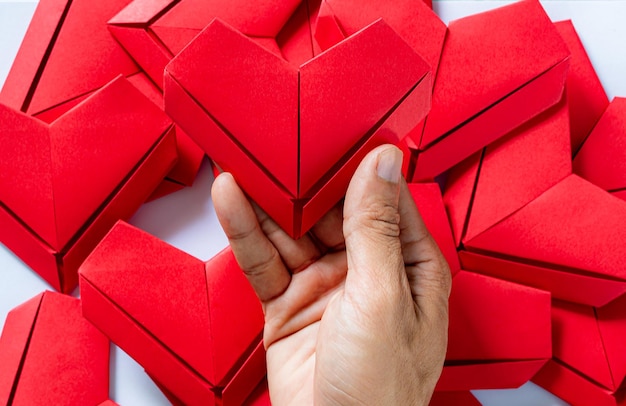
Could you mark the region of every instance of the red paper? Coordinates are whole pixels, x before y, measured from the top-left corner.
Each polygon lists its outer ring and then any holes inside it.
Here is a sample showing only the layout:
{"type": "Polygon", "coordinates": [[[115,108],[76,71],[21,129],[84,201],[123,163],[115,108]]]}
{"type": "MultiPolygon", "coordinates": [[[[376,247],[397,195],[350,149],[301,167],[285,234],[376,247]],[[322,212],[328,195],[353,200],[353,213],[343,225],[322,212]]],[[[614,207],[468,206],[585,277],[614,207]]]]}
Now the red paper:
{"type": "Polygon", "coordinates": [[[626,353],[623,343],[623,338],[626,333],[626,318],[623,313],[626,297],[622,297],[610,304],[599,309],[558,301],[554,302],[553,313],[554,360],[548,365],[532,380],[567,401],[577,404],[612,405],[621,404],[623,385],[626,374],[626,353]]]}
{"type": "Polygon", "coordinates": [[[319,14],[314,31],[314,36],[320,44],[319,38],[327,38],[334,31],[339,33],[334,41],[325,40],[322,49],[326,50],[346,37],[354,34],[366,26],[381,18],[395,30],[430,66],[434,75],[437,71],[447,30],[445,25],[426,3],[420,0],[402,0],[391,3],[383,0],[324,0],[321,5],[319,14]]]}
{"type": "Polygon", "coordinates": [[[513,131],[503,138],[495,142],[482,151],[471,156],[449,171],[444,190],[444,200],[457,246],[495,224],[533,200],[546,190],[571,173],[571,164],[569,156],[569,126],[565,99],[559,104],[513,131]]]}
{"type": "Polygon", "coordinates": [[[500,257],[513,260],[523,258],[522,262],[545,267],[611,280],[626,281],[626,270],[623,265],[626,254],[623,242],[626,241],[626,235],[619,225],[626,220],[626,204],[597,187],[574,175],[570,175],[523,208],[473,239],[466,242],[465,246],[470,250],[484,253],[489,252],[500,257]]]}
{"type": "Polygon", "coordinates": [[[69,292],[76,286],[78,265],[118,219],[130,217],[169,171],[175,160],[175,137],[169,118],[123,78],[118,78],[49,125],[10,108],[0,105],[1,120],[4,125],[0,135],[4,147],[0,151],[0,240],[18,256],[58,290],[69,292]]]}
{"type": "Polygon", "coordinates": [[[596,406],[616,406],[624,404],[621,400],[618,402],[613,393],[596,385],[581,375],[556,360],[550,360],[532,380],[535,383],[567,402],[574,405],[580,404],[585,405],[589,404],[596,406]]]}
{"type": "MultiPolygon", "coordinates": [[[[51,123],[121,74],[129,78],[139,73],[140,69],[107,30],[106,22],[128,4],[131,0],[111,0],[94,3],[86,0],[41,0],[39,3],[11,70],[0,93],[0,102],[47,122],[51,123]]],[[[192,184],[203,156],[202,151],[181,131],[177,136],[179,162],[168,176],[157,195],[192,184]]],[[[151,98],[152,89],[147,89],[146,95],[151,98]]],[[[146,92],[146,86],[140,88],[146,92]]]]}
{"type": "Polygon", "coordinates": [[[181,127],[196,140],[221,168],[232,173],[245,191],[293,237],[299,237],[342,197],[352,174],[362,157],[375,146],[388,142],[399,142],[424,116],[429,107],[430,77],[426,64],[415,52],[382,21],[378,21],[336,46],[297,68],[259,45],[219,20],[215,20],[180,54],[167,66],[165,80],[166,109],[181,127]]]}
{"type": "Polygon", "coordinates": [[[257,387],[244,404],[244,406],[271,406],[271,403],[269,393],[268,385],[266,380],[263,380],[257,387]]]}
{"type": "Polygon", "coordinates": [[[429,404],[431,406],[449,406],[453,405],[464,406],[479,406],[482,404],[468,391],[448,392],[444,392],[436,391],[433,395],[429,404]]]}
{"type": "Polygon", "coordinates": [[[532,377],[547,361],[551,356],[550,294],[546,292],[485,276],[461,271],[453,279],[450,307],[449,341],[444,370],[436,390],[449,391],[460,391],[474,389],[490,389],[518,387],[532,377]]]}
{"type": "MultiPolygon", "coordinates": [[[[201,164],[204,157],[204,153],[194,141],[178,127],[176,129],[176,137],[178,160],[176,164],[168,174],[165,181],[161,183],[149,199],[157,198],[181,189],[186,186],[191,186],[195,179],[201,164]]],[[[144,73],[133,75],[127,79],[153,102],[162,109],[164,108],[164,102],[162,93],[144,73]]]]}
{"type": "Polygon", "coordinates": [[[242,272],[238,267],[230,250],[223,251],[206,264],[125,223],[118,223],[85,262],[81,268],[81,293],[84,315],[113,341],[145,368],[152,377],[181,401],[190,405],[221,401],[225,404],[240,404],[252,391],[265,374],[264,351],[260,342],[263,323],[263,315],[259,302],[242,272]]]}
{"type": "Polygon", "coordinates": [[[626,155],[626,98],[615,98],[608,107],[580,149],[573,162],[575,173],[606,190],[617,192],[622,189],[626,189],[626,173],[625,169],[626,155]]]}
{"type": "Polygon", "coordinates": [[[569,50],[538,2],[534,0],[525,0],[504,7],[450,22],[433,93],[433,107],[428,117],[420,145],[421,151],[417,158],[415,180],[431,179],[555,104],[561,99],[569,63],[569,50]]]}
{"type": "Polygon", "coordinates": [[[457,248],[461,243],[462,238],[465,232],[471,204],[477,182],[480,165],[484,152],[480,151],[466,159],[454,167],[448,172],[443,197],[444,202],[450,221],[457,248]]]}
{"type": "Polygon", "coordinates": [[[237,0],[212,0],[208,1],[194,0],[134,0],[109,21],[109,30],[160,88],[162,86],[163,72],[168,62],[177,54],[208,24],[215,18],[221,19],[246,35],[259,39],[266,44],[270,41],[276,46],[275,39],[298,6],[299,0],[265,0],[253,2],[237,0]]]}
{"type": "MultiPolygon", "coordinates": [[[[247,399],[243,400],[241,399],[236,403],[229,403],[222,399],[222,404],[230,405],[229,404],[248,406],[271,406],[268,385],[266,379],[263,379],[252,392],[247,399]]],[[[166,397],[171,402],[173,406],[185,406],[185,404],[160,383],[155,380],[155,383],[166,397]]]]}
{"type": "Polygon", "coordinates": [[[463,269],[469,270],[490,276],[499,278],[549,291],[554,298],[592,306],[603,306],[613,300],[626,293],[626,282],[617,280],[599,278],[584,274],[578,274],[561,270],[548,268],[515,261],[511,261],[487,255],[483,255],[460,250],[459,255],[463,269]]]}
{"type": "Polygon", "coordinates": [[[609,104],[608,98],[571,21],[555,22],[555,26],[570,50],[571,54],[570,68],[567,78],[566,85],[570,116],[572,153],[577,151],[609,104]]]}
{"type": "Polygon", "coordinates": [[[409,190],[424,221],[424,222],[444,256],[450,268],[452,275],[455,275],[461,269],[455,245],[452,236],[450,227],[439,187],[435,182],[430,184],[409,184],[409,190]]]}
{"type": "Polygon", "coordinates": [[[113,0],[95,3],[83,0],[43,0],[39,3],[23,42],[0,95],[0,102],[33,115],[66,102],[78,96],[95,91],[121,74],[128,75],[138,72],[139,68],[109,34],[106,29],[106,22],[131,0],[113,0]]]}
{"type": "Polygon", "coordinates": [[[564,99],[559,105],[542,114],[486,148],[479,170],[479,175],[473,198],[466,232],[463,239],[467,241],[489,228],[527,204],[570,174],[572,170],[570,150],[568,106],[564,99]]]}
{"type": "Polygon", "coordinates": [[[83,318],[79,300],[51,292],[45,292],[17,307],[8,314],[0,341],[0,357],[2,364],[0,371],[0,403],[13,406],[41,404],[44,399],[46,404],[63,405],[96,405],[108,399],[109,373],[109,343],[105,336],[83,318]]]}
{"type": "MultiPolygon", "coordinates": [[[[374,21],[381,18],[395,30],[431,67],[433,75],[436,75],[447,30],[446,26],[432,10],[432,4],[418,0],[399,0],[392,3],[382,0],[323,0],[319,12],[313,32],[314,37],[323,49],[327,49],[343,40],[347,36],[352,35],[374,21]]],[[[408,133],[406,140],[411,148],[416,149],[419,145],[423,129],[423,121],[408,133]]]]}

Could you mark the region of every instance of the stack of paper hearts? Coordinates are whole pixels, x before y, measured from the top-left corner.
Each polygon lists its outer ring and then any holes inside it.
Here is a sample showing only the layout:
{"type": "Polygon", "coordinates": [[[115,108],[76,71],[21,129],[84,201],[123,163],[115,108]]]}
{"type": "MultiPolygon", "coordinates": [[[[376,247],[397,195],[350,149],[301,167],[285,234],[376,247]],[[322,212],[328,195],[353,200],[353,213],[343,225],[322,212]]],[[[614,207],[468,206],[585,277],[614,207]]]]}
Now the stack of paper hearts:
{"type": "MultiPolygon", "coordinates": [[[[163,105],[162,96],[158,87],[152,83],[141,69],[108,32],[106,22],[128,4],[131,0],[111,0],[95,3],[88,0],[41,0],[37,8],[13,65],[0,94],[0,102],[49,123],[51,122],[120,75],[124,76],[159,106],[163,105]]],[[[178,131],[176,136],[179,161],[169,172],[163,183],[155,192],[154,198],[192,184],[204,154],[183,132],[178,131]]]]}
{"type": "Polygon", "coordinates": [[[0,104],[0,138],[2,145],[0,153],[0,240],[58,291],[71,292],[78,282],[77,268],[118,219],[130,217],[154,190],[175,163],[176,157],[175,133],[170,120],[164,113],[123,78],[118,78],[95,93],[50,124],[0,104]]]}
{"type": "MultiPolygon", "coordinates": [[[[444,196],[456,242],[460,249],[461,264],[464,269],[549,291],[552,296],[552,359],[532,378],[535,382],[572,404],[616,405],[620,403],[626,372],[626,354],[620,341],[626,331],[626,313],[623,306],[626,281],[624,264],[626,233],[617,225],[626,220],[626,203],[605,190],[618,196],[624,184],[620,177],[621,153],[617,146],[623,145],[624,127],[619,98],[610,105],[570,22],[555,24],[572,52],[571,70],[567,79],[567,95],[561,102],[460,164],[449,173],[444,196]],[[572,157],[574,152],[574,171],[598,185],[593,184],[572,173],[572,157]]],[[[534,316],[526,325],[538,323],[534,316]]]]}
{"type": "Polygon", "coordinates": [[[46,292],[36,296],[9,312],[0,339],[0,358],[2,362],[0,370],[0,404],[14,406],[44,404],[65,405],[115,405],[108,400],[109,382],[109,343],[106,337],[82,317],[80,300],[56,293],[46,292]]]}
{"type": "Polygon", "coordinates": [[[81,295],[84,315],[116,344],[138,361],[152,378],[176,399],[187,405],[202,405],[213,404],[236,405],[243,403],[265,376],[265,352],[262,344],[263,312],[254,292],[228,249],[205,263],[125,223],[118,223],[85,262],[81,268],[81,295]]]}
{"type": "MultiPolygon", "coordinates": [[[[552,23],[537,0],[527,0],[444,24],[423,0],[209,0],[115,0],[94,3],[83,0],[41,0],[0,98],[0,140],[0,240],[56,288],[67,293],[76,285],[79,264],[84,316],[139,363],[173,404],[268,405],[261,307],[228,248],[205,263],[119,220],[127,217],[159,187],[154,197],[191,183],[205,151],[220,169],[231,172],[245,192],[292,237],[302,236],[342,197],[361,158],[380,143],[395,143],[406,151],[405,176],[414,199],[450,266],[453,278],[450,305],[449,349],[432,405],[478,404],[469,390],[516,387],[530,380],[575,405],[623,405],[626,352],[622,343],[626,330],[626,230],[626,98],[609,101],[571,22],[552,23]]],[[[107,394],[83,401],[80,395],[97,392],[108,377],[102,357],[91,352],[103,342],[102,336],[74,315],[78,301],[47,293],[11,312],[0,342],[0,354],[11,368],[0,368],[0,400],[18,405],[37,395],[57,403],[100,404],[107,394]],[[59,370],[47,357],[77,361],[84,370],[59,370]],[[93,367],[98,370],[93,382],[71,375],[93,367]],[[61,380],[34,381],[37,371],[62,376],[61,380]],[[62,351],[61,342],[78,348],[62,351]]]]}

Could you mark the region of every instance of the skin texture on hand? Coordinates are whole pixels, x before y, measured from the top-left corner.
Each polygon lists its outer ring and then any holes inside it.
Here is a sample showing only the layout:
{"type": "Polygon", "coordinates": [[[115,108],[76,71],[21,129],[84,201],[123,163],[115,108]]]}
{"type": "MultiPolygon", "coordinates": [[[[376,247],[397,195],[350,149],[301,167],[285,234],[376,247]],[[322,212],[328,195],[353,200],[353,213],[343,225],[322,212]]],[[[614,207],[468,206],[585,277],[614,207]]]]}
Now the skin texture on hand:
{"type": "Polygon", "coordinates": [[[425,226],[400,173],[402,154],[397,148],[387,145],[376,149],[366,156],[353,176],[343,204],[338,205],[317,223],[307,235],[294,241],[260,209],[246,198],[229,173],[220,174],[214,183],[212,193],[217,214],[239,263],[262,303],[265,315],[264,343],[267,349],[268,380],[272,405],[336,404],[389,405],[427,405],[442,370],[447,345],[448,301],[450,290],[450,273],[447,263],[425,226]]]}

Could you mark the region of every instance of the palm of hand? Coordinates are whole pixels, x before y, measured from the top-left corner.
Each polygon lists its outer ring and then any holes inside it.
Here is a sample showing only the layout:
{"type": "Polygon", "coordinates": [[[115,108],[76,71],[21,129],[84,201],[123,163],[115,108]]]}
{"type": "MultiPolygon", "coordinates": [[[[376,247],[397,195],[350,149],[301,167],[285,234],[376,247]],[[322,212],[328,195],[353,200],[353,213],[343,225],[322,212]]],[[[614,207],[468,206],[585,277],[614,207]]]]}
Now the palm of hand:
{"type": "Polygon", "coordinates": [[[390,179],[375,168],[387,150],[398,156],[398,150],[381,147],[366,157],[354,176],[347,194],[344,207],[337,206],[318,222],[307,235],[294,241],[262,211],[250,203],[229,174],[216,178],[213,190],[216,211],[239,263],[259,297],[265,312],[264,342],[267,349],[268,378],[273,405],[339,404],[427,404],[441,371],[447,343],[447,302],[450,286],[450,274],[444,259],[425,227],[404,182],[399,180],[399,165],[395,165],[396,176],[390,179]]]}

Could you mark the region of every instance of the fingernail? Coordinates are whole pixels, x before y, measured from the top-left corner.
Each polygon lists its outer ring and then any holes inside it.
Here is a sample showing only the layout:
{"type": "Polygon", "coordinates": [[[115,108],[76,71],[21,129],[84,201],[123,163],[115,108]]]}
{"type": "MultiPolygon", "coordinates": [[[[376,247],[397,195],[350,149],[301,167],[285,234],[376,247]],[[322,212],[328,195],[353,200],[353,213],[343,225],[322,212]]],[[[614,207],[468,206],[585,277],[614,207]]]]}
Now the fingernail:
{"type": "Polygon", "coordinates": [[[402,152],[396,148],[389,148],[380,153],[377,166],[377,173],[380,178],[393,183],[398,183],[401,176],[402,158],[403,160],[402,152]]]}

